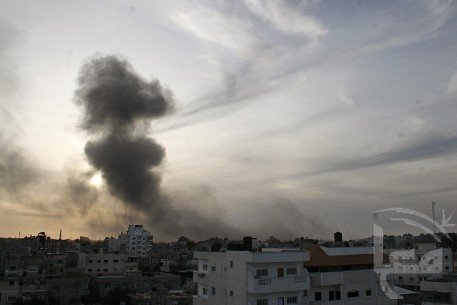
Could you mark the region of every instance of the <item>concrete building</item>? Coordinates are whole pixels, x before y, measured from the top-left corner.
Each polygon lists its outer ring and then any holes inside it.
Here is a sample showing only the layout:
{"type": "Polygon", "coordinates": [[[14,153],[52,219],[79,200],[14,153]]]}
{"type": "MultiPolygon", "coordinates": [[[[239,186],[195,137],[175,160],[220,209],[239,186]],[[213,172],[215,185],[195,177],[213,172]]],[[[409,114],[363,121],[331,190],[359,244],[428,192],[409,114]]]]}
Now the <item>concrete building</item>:
{"type": "Polygon", "coordinates": [[[124,254],[102,253],[92,254],[80,253],[78,259],[78,268],[80,272],[92,275],[123,275],[129,272],[138,272],[138,257],[135,255],[124,254]]]}
{"type": "Polygon", "coordinates": [[[47,295],[48,291],[46,284],[43,284],[37,281],[15,280],[0,280],[0,305],[10,305],[18,299],[30,300],[33,297],[44,297],[47,295]]]}
{"type": "Polygon", "coordinates": [[[392,266],[392,276],[389,278],[392,280],[393,284],[413,290],[419,290],[420,282],[427,277],[452,273],[454,268],[452,257],[452,250],[448,248],[438,248],[437,243],[433,240],[418,241],[414,244],[414,248],[410,249],[394,249],[390,251],[389,255],[392,266]]]}
{"type": "Polygon", "coordinates": [[[112,252],[121,253],[136,254],[140,256],[144,256],[151,250],[153,241],[153,235],[148,231],[144,229],[143,225],[129,225],[127,232],[123,232],[116,238],[111,238],[107,239],[108,243],[108,249],[112,252]]]}
{"type": "Polygon", "coordinates": [[[373,268],[373,247],[344,247],[328,248],[320,246],[315,246],[309,249],[311,258],[303,263],[309,272],[311,285],[308,294],[309,304],[360,305],[396,304],[396,301],[389,299],[382,290],[378,281],[378,277],[373,268]]]}
{"type": "Polygon", "coordinates": [[[50,294],[58,300],[60,305],[79,305],[88,297],[89,293],[90,276],[83,274],[66,274],[63,276],[50,279],[47,280],[47,284],[50,294]]]}
{"type": "Polygon", "coordinates": [[[306,293],[310,288],[309,274],[303,266],[303,262],[309,260],[309,252],[295,249],[263,249],[263,252],[237,251],[215,252],[195,252],[194,257],[198,259],[198,270],[194,272],[193,280],[197,285],[197,291],[193,305],[235,305],[308,304],[306,293]]]}

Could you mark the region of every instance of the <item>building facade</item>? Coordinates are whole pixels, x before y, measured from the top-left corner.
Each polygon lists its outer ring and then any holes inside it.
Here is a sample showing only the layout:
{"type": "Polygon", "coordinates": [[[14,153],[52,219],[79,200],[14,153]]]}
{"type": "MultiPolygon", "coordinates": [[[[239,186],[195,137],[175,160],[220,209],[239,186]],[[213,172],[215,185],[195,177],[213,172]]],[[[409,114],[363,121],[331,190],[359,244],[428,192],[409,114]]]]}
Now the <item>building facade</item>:
{"type": "Polygon", "coordinates": [[[305,292],[309,290],[310,286],[309,274],[303,266],[303,262],[309,260],[309,252],[287,249],[265,249],[261,252],[239,251],[213,252],[195,252],[194,257],[198,259],[198,271],[194,271],[194,281],[197,285],[197,293],[194,299],[194,304],[199,305],[233,305],[304,304],[309,304],[305,292]]]}
{"type": "Polygon", "coordinates": [[[153,239],[153,235],[148,231],[144,229],[143,225],[129,225],[127,232],[123,232],[116,238],[108,238],[108,247],[111,252],[122,253],[136,254],[140,256],[145,256],[152,248],[153,239]]]}

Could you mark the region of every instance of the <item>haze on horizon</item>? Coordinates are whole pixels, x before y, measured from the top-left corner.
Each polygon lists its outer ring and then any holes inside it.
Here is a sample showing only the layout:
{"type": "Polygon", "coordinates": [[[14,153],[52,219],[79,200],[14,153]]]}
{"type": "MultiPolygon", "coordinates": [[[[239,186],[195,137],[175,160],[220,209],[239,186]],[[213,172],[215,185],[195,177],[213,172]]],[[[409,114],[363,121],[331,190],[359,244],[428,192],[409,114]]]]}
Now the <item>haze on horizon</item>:
{"type": "MultiPolygon", "coordinates": [[[[437,202],[437,215],[456,213],[457,174],[457,2],[452,0],[394,1],[343,1],[315,0],[293,1],[257,0],[223,1],[27,1],[1,0],[0,10],[0,236],[30,235],[44,230],[55,238],[62,227],[65,238],[83,235],[98,238],[117,235],[131,223],[142,223],[161,241],[184,235],[199,239],[217,235],[239,238],[246,233],[263,239],[272,235],[282,238],[301,236],[328,238],[339,229],[347,238],[366,237],[372,234],[372,215],[375,210],[392,207],[410,208],[430,215],[430,200],[437,202]],[[140,84],[132,93],[136,101],[162,95],[170,110],[147,114],[135,113],[131,122],[119,124],[119,117],[109,118],[94,129],[86,124],[91,101],[80,89],[98,82],[81,82],[81,75],[103,77],[103,73],[90,70],[91,61],[110,59],[124,73],[140,84]],[[119,138],[122,132],[127,143],[141,139],[164,148],[164,153],[141,168],[140,173],[157,182],[158,195],[149,192],[140,198],[128,196],[109,178],[110,168],[86,148],[101,145],[112,136],[119,138]]],[[[415,231],[407,227],[393,225],[388,233],[415,231]]]]}

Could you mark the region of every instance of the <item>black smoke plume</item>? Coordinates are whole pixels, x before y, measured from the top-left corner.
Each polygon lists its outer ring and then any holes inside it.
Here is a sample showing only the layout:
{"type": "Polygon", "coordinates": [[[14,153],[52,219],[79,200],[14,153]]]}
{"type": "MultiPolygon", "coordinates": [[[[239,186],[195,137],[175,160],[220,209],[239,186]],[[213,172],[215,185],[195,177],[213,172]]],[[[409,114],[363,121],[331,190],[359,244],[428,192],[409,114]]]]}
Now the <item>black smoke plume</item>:
{"type": "Polygon", "coordinates": [[[239,231],[221,221],[220,216],[222,211],[208,194],[201,193],[195,198],[180,198],[181,206],[175,206],[176,196],[169,196],[161,190],[161,177],[157,170],[165,156],[165,149],[147,134],[150,120],[170,113],[175,108],[171,92],[163,88],[158,80],[149,82],[138,76],[126,60],[113,56],[98,56],[91,59],[81,68],[78,80],[78,87],[75,93],[76,103],[82,106],[84,111],[81,126],[93,139],[86,144],[85,153],[90,164],[101,172],[111,194],[122,202],[132,214],[140,213],[154,230],[168,237],[186,234],[196,237],[207,237],[210,232],[216,234],[238,234],[239,231]],[[194,204],[200,204],[206,208],[196,208],[194,204]]]}
{"type": "Polygon", "coordinates": [[[146,211],[165,200],[160,191],[161,177],[151,169],[161,164],[165,154],[165,149],[146,134],[150,119],[163,116],[173,109],[173,101],[170,92],[162,88],[158,81],[148,82],[137,75],[127,61],[114,56],[94,57],[82,67],[78,81],[79,86],[76,91],[77,103],[83,106],[84,115],[81,127],[90,134],[98,136],[95,140],[88,142],[85,148],[85,153],[91,165],[101,171],[111,193],[125,203],[137,209],[146,211]]]}

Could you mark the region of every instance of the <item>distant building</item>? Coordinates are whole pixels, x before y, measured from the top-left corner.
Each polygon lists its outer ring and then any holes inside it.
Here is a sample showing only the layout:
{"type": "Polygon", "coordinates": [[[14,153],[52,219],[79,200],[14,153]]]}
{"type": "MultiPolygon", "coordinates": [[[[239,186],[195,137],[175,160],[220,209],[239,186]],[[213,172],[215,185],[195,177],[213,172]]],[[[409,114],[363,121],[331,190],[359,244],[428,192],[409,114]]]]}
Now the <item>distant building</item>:
{"type": "Polygon", "coordinates": [[[452,273],[453,269],[452,251],[448,248],[438,248],[435,240],[431,239],[423,239],[415,242],[413,249],[395,249],[389,250],[390,261],[392,265],[392,274],[390,278],[393,284],[406,288],[414,290],[418,289],[422,280],[430,276],[437,276],[452,273]]]}
{"type": "Polygon", "coordinates": [[[127,232],[123,232],[116,238],[111,238],[107,239],[108,243],[108,249],[112,252],[123,253],[136,254],[141,256],[145,256],[152,248],[153,239],[153,235],[148,231],[144,229],[143,225],[129,225],[127,232]]]}
{"type": "Polygon", "coordinates": [[[78,268],[80,272],[95,276],[108,275],[124,275],[129,272],[138,272],[138,258],[136,255],[122,254],[105,253],[91,254],[80,253],[78,259],[78,268]]]}

